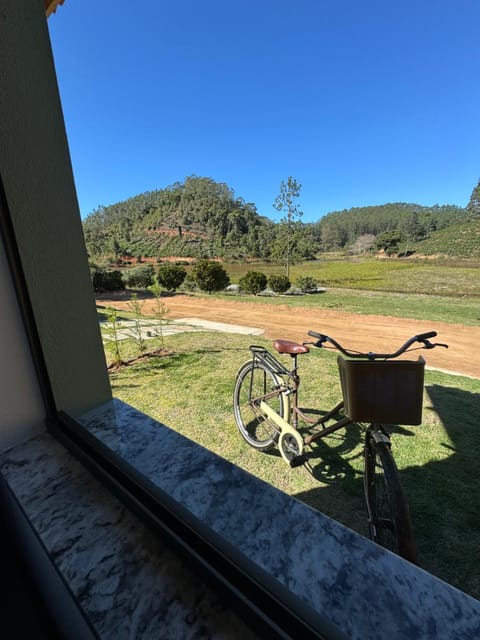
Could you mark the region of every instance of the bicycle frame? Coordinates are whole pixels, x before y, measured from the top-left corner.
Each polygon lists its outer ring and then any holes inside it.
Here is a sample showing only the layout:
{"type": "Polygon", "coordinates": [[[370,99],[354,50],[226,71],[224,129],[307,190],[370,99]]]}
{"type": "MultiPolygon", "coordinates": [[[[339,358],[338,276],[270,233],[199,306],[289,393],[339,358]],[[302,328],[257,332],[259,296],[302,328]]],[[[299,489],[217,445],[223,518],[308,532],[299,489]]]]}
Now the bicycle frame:
{"type": "Polygon", "coordinates": [[[253,357],[253,362],[259,362],[270,369],[276,375],[285,378],[282,385],[259,397],[251,398],[250,402],[252,406],[257,408],[278,427],[280,438],[279,448],[282,456],[288,463],[293,464],[289,452],[284,451],[283,442],[289,441],[292,445],[292,441],[297,451],[296,458],[302,457],[304,446],[309,445],[315,440],[326,436],[353,423],[349,417],[342,418],[329,427],[324,427],[319,431],[308,434],[305,438],[301,437],[298,431],[299,423],[299,418],[312,428],[324,424],[338,413],[344,407],[344,401],[340,402],[324,415],[317,419],[308,417],[298,406],[298,395],[300,383],[298,372],[297,354],[292,355],[293,367],[289,370],[280,362],[265,348],[253,345],[249,348],[253,357]],[[285,418],[281,416],[265,402],[267,400],[280,395],[283,399],[285,418]]]}

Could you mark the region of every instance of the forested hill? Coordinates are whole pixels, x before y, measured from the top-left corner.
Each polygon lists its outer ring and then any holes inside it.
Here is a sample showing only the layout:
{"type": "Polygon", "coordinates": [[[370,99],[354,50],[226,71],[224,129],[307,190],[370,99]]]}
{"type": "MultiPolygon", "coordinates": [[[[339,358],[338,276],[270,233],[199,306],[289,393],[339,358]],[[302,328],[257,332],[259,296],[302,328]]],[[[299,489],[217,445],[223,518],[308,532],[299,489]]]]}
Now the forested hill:
{"type": "MultiPolygon", "coordinates": [[[[226,259],[252,257],[263,259],[281,260],[285,253],[285,228],[269,219],[258,215],[255,204],[246,202],[235,194],[231,188],[210,178],[192,176],[163,189],[143,193],[116,204],[98,208],[84,220],[84,231],[87,249],[92,260],[101,258],[182,256],[187,257],[222,257],[226,259]]],[[[432,237],[438,232],[451,226],[466,223],[471,216],[465,209],[451,205],[427,207],[405,203],[394,203],[330,212],[315,223],[304,224],[297,222],[294,226],[293,243],[290,249],[294,260],[312,258],[320,252],[335,249],[363,252],[369,249],[381,248],[381,238],[400,244],[404,241],[410,243],[432,237]]],[[[455,239],[452,234],[451,253],[455,256],[455,239]]]]}
{"type": "Polygon", "coordinates": [[[190,176],[182,183],[176,183],[164,189],[146,192],[119,203],[105,207],[100,207],[84,220],[84,233],[88,251],[91,257],[110,255],[155,256],[195,256],[262,255],[261,247],[271,242],[275,226],[273,222],[258,215],[255,205],[235,196],[233,190],[225,184],[216,182],[210,178],[190,176]]]}
{"type": "Polygon", "coordinates": [[[378,236],[387,232],[397,232],[400,241],[416,241],[429,237],[436,231],[460,223],[466,222],[468,218],[466,210],[454,205],[447,205],[427,207],[411,203],[391,203],[382,205],[362,207],[328,213],[315,224],[316,234],[321,239],[323,247],[328,248],[335,247],[342,248],[354,245],[358,238],[367,235],[378,236]]]}

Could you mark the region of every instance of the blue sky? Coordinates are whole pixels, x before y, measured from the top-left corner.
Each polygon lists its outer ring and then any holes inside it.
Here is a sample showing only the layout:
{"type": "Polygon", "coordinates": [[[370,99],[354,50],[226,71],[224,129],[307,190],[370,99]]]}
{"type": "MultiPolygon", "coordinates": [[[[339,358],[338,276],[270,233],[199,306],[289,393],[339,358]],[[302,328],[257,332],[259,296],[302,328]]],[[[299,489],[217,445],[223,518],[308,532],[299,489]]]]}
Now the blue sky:
{"type": "Polygon", "coordinates": [[[465,206],[480,175],[480,4],[479,0],[366,1],[350,0],[189,0],[128,2],[124,0],[67,0],[48,21],[82,217],[100,205],[108,205],[148,190],[162,188],[189,175],[208,176],[233,188],[236,195],[256,204],[259,213],[275,219],[277,213],[272,206],[282,181],[291,175],[303,185],[299,202],[304,221],[315,221],[331,210],[398,201],[465,206]]]}

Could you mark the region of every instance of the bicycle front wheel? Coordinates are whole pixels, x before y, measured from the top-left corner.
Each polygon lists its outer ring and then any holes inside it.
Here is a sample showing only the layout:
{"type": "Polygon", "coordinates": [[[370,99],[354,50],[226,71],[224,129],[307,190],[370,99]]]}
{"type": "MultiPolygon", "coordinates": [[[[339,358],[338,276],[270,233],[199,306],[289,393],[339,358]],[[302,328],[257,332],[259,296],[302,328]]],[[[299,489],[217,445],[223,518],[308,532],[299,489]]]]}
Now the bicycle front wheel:
{"type": "Polygon", "coordinates": [[[365,496],[369,518],[370,536],[374,541],[413,563],[417,563],[417,555],[408,505],[403,488],[401,484],[397,467],[391,452],[389,440],[386,435],[382,437],[382,429],[369,427],[366,434],[365,451],[364,486],[365,496]]]}
{"type": "Polygon", "coordinates": [[[281,378],[260,362],[248,361],[240,369],[237,375],[234,391],[233,404],[235,420],[240,433],[249,445],[259,450],[266,451],[273,447],[278,439],[280,429],[273,420],[264,414],[260,408],[260,401],[266,402],[279,416],[288,420],[288,398],[281,392],[282,384],[281,378]]]}

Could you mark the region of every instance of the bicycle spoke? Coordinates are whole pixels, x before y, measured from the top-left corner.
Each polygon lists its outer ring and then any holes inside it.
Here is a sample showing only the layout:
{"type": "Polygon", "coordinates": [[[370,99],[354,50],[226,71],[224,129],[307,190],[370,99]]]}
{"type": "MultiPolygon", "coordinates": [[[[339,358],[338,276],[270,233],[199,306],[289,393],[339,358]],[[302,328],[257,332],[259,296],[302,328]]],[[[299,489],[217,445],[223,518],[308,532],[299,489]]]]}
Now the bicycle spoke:
{"type": "Polygon", "coordinates": [[[237,376],[234,393],[234,413],[237,426],[241,435],[252,447],[262,450],[270,449],[278,439],[280,429],[271,418],[266,416],[260,408],[260,402],[265,402],[279,415],[283,417],[285,402],[281,392],[282,387],[281,380],[263,364],[248,361],[240,370],[237,376]]]}

